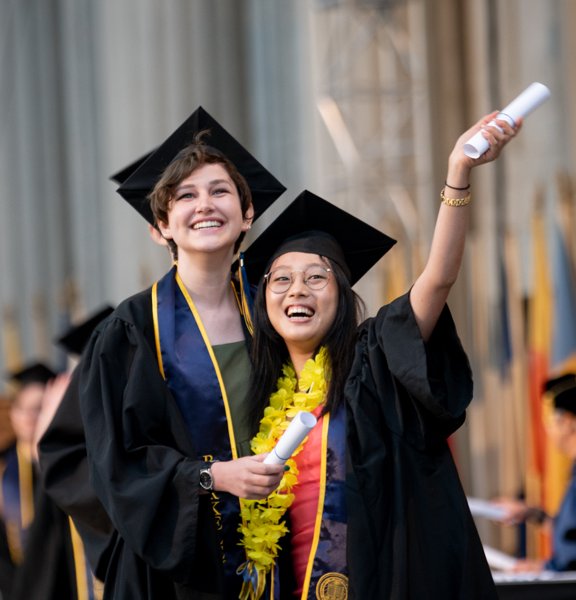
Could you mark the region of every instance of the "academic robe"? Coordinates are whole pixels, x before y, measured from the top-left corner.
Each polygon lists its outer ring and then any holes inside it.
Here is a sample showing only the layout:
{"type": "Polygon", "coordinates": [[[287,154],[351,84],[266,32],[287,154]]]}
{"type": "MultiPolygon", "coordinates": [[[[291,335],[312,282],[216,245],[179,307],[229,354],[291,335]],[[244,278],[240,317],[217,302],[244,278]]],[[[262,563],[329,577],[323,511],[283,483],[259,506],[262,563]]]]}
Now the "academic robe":
{"type": "Polygon", "coordinates": [[[51,423],[42,437],[38,445],[41,484],[44,490],[63,511],[72,518],[82,540],[85,554],[96,577],[103,581],[117,534],[107,514],[90,484],[84,429],[81,418],[78,394],[78,378],[79,370],[75,370],[66,392],[51,423]]]}
{"type": "Polygon", "coordinates": [[[353,364],[345,391],[348,416],[347,446],[349,463],[348,494],[348,564],[350,576],[350,598],[358,600],[473,600],[497,598],[492,578],[446,439],[465,420],[465,410],[472,397],[472,379],[469,365],[447,307],[443,312],[429,342],[422,341],[409,301],[409,294],[380,309],[376,317],[369,319],[361,326],[353,364]]]}
{"type": "MultiPolygon", "coordinates": [[[[406,297],[387,307],[361,327],[358,346],[347,390],[349,467],[350,471],[348,554],[352,598],[496,598],[491,578],[445,439],[464,419],[464,411],[471,398],[471,373],[447,310],[428,344],[423,344],[406,297]]],[[[122,304],[109,322],[97,333],[79,369],[79,390],[94,487],[120,534],[115,539],[107,577],[107,598],[220,598],[222,571],[213,517],[206,497],[198,494],[198,470],[193,444],[181,414],[159,373],[155,352],[149,290],[122,304]]]]}
{"type": "Polygon", "coordinates": [[[15,567],[11,559],[4,523],[0,521],[0,598],[4,599],[8,598],[12,585],[15,567]]]}
{"type": "MultiPolygon", "coordinates": [[[[4,520],[0,518],[0,590],[1,598],[6,598],[11,590],[15,567],[11,554],[4,520]]],[[[3,471],[7,458],[8,453],[12,451],[12,445],[9,448],[3,449],[0,455],[0,476],[3,471]]]]}
{"type": "Polygon", "coordinates": [[[37,482],[35,465],[27,464],[28,468],[32,469],[32,519],[23,536],[21,552],[10,551],[7,537],[3,531],[2,555],[6,570],[11,565],[10,576],[1,586],[3,600],[77,600],[74,558],[67,517],[52,501],[37,482]]]}
{"type": "Polygon", "coordinates": [[[75,569],[73,551],[67,517],[42,490],[37,490],[34,520],[30,526],[22,563],[16,567],[10,593],[5,600],[78,600],[75,576],[75,569]]]}
{"type": "MultiPolygon", "coordinates": [[[[200,494],[199,475],[201,464],[195,457],[194,443],[180,411],[159,370],[156,352],[150,289],[123,302],[105,322],[97,327],[77,369],[77,390],[69,392],[78,394],[85,435],[91,483],[116,531],[105,579],[105,599],[138,600],[202,599],[221,598],[223,571],[214,515],[208,495],[200,494]]],[[[227,598],[238,597],[236,592],[227,598]]]]}

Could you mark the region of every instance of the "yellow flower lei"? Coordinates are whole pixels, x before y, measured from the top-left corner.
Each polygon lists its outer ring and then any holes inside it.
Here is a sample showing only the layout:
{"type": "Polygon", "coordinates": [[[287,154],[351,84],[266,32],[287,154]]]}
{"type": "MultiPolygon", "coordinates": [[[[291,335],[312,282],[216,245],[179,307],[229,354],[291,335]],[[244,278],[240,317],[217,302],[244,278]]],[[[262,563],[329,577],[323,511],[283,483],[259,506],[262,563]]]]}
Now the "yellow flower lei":
{"type": "MultiPolygon", "coordinates": [[[[266,576],[274,565],[280,548],[279,541],[289,530],[283,518],[294,499],[293,488],[298,482],[299,473],[295,462],[292,457],[286,463],[289,469],[284,475],[277,489],[264,500],[240,500],[242,521],[239,530],[242,535],[242,544],[246,550],[247,560],[237,571],[245,578],[239,600],[258,600],[263,594],[266,583],[266,576]]],[[[269,406],[265,408],[264,415],[260,422],[259,431],[251,441],[251,449],[256,454],[271,452],[294,416],[300,411],[311,412],[324,401],[330,376],[329,358],[326,348],[322,347],[315,357],[306,361],[298,381],[292,363],[285,364],[282,368],[283,375],[277,380],[277,390],[271,394],[269,406]]],[[[307,439],[295,450],[293,456],[298,455],[307,439]]]]}

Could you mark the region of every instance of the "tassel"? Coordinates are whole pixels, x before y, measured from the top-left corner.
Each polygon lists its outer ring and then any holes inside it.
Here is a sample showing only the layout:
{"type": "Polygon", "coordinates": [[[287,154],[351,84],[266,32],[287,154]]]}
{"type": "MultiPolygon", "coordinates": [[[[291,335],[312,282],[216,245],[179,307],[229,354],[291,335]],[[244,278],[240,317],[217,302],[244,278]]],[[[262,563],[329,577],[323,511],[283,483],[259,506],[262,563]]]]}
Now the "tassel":
{"type": "Polygon", "coordinates": [[[254,330],[251,315],[253,307],[253,299],[251,293],[250,285],[248,281],[246,271],[244,267],[244,254],[240,252],[238,272],[238,278],[240,286],[240,294],[241,310],[248,330],[251,336],[254,330]]]}
{"type": "Polygon", "coordinates": [[[239,596],[239,600],[258,600],[263,596],[266,585],[266,580],[265,573],[260,572],[255,566],[253,561],[248,560],[237,569],[237,574],[242,576],[244,581],[239,596]]]}

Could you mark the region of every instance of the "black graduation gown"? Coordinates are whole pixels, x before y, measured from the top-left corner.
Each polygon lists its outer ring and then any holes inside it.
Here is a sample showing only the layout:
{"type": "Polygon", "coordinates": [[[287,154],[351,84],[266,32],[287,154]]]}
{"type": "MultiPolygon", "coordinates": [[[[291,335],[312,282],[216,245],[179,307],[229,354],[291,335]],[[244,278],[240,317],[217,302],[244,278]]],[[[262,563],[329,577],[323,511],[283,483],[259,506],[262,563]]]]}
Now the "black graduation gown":
{"type": "MultiPolygon", "coordinates": [[[[4,521],[0,518],[0,598],[7,598],[12,586],[12,582],[15,568],[11,555],[4,521]]],[[[0,452],[0,477],[4,467],[7,453],[11,451],[12,445],[8,448],[4,449],[0,452]]]]}
{"type": "Polygon", "coordinates": [[[25,544],[22,550],[21,562],[15,563],[12,558],[9,547],[4,524],[0,536],[0,554],[2,558],[2,584],[0,588],[3,600],[73,600],[77,599],[74,558],[67,516],[62,512],[46,494],[38,483],[37,473],[34,468],[33,473],[34,516],[27,530],[25,544]]]}
{"type": "Polygon", "coordinates": [[[348,559],[350,574],[350,597],[355,599],[420,600],[469,600],[497,598],[494,584],[446,439],[464,421],[466,408],[472,397],[472,379],[469,365],[447,307],[443,312],[430,340],[425,344],[421,338],[407,295],[380,310],[377,316],[368,320],[361,326],[352,369],[346,388],[350,485],[348,501],[348,559]]]}
{"type": "Polygon", "coordinates": [[[177,405],[160,374],[157,361],[153,329],[151,293],[147,290],[123,302],[109,318],[96,329],[78,367],[78,392],[85,435],[91,483],[118,534],[114,540],[105,583],[105,597],[126,600],[219,598],[205,593],[218,594],[222,588],[223,572],[214,518],[208,496],[200,494],[199,478],[200,462],[191,458],[196,455],[191,437],[177,405]]]}
{"type": "Polygon", "coordinates": [[[71,516],[84,545],[84,551],[92,569],[97,578],[103,581],[107,570],[109,557],[115,542],[116,531],[90,483],[84,429],[81,418],[78,394],[78,372],[76,368],[66,393],[52,421],[38,444],[41,486],[52,499],[66,514],[71,516]]]}
{"type": "Polygon", "coordinates": [[[68,518],[43,491],[39,490],[36,496],[34,519],[30,526],[24,551],[23,561],[15,570],[11,591],[6,600],[77,600],[77,593],[74,558],[69,526],[68,518]]]}
{"type": "Polygon", "coordinates": [[[8,598],[11,591],[15,568],[11,558],[7,537],[6,530],[3,522],[0,522],[0,599],[8,598]]]}

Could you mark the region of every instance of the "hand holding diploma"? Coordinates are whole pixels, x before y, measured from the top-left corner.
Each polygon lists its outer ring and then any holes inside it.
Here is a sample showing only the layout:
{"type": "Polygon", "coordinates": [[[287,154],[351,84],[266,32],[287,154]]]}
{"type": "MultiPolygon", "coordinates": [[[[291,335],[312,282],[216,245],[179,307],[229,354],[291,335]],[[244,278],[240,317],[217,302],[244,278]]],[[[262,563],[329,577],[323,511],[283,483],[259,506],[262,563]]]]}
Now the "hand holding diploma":
{"type": "Polygon", "coordinates": [[[264,460],[264,464],[283,464],[290,458],[293,453],[317,422],[316,418],[309,412],[300,411],[294,418],[274,448],[264,460]]]}
{"type": "MultiPolygon", "coordinates": [[[[507,121],[511,126],[515,125],[517,120],[528,115],[550,97],[550,90],[544,85],[538,82],[534,82],[500,112],[496,118],[507,121]]],[[[478,158],[489,149],[489,143],[480,131],[467,141],[464,146],[464,153],[471,158],[478,158]]],[[[491,121],[489,125],[500,129],[495,121],[491,121]]]]}

